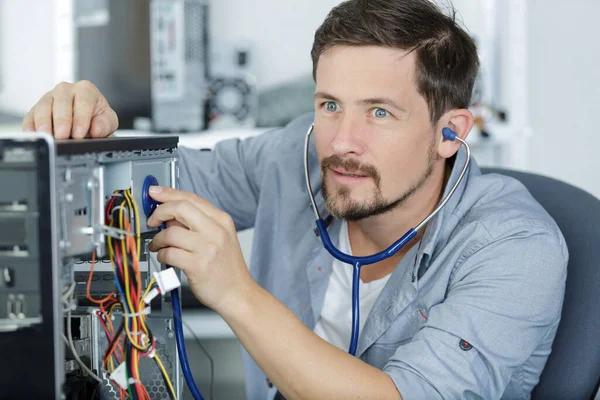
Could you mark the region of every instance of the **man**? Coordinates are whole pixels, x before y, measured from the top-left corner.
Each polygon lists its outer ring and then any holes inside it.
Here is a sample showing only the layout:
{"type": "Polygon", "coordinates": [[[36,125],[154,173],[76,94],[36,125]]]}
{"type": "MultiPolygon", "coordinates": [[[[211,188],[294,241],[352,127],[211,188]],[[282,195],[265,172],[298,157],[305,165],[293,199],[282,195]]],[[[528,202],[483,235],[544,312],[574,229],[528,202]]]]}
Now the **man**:
{"type": "MultiPolygon", "coordinates": [[[[286,127],[247,140],[221,142],[212,153],[181,148],[180,185],[184,191],[155,187],[150,194],[162,203],[147,223],[153,227],[167,221],[169,228],[156,235],[151,245],[161,261],[183,269],[197,298],[224,317],[244,347],[248,399],[272,399],[277,389],[288,399],[372,398],[387,399],[529,398],[547,359],[560,317],[566,275],[567,251],[562,235],[553,221],[517,181],[496,175],[483,176],[474,162],[446,206],[409,245],[390,259],[361,268],[361,333],[356,358],[347,353],[350,336],[351,267],[333,260],[314,233],[314,220],[303,176],[303,143],[308,128],[314,122],[314,146],[310,152],[312,184],[318,189],[317,204],[323,214],[331,216],[328,230],[335,244],[356,256],[381,252],[427,216],[456,181],[466,157],[459,143],[442,139],[442,128],[448,127],[465,139],[474,121],[467,108],[479,64],[474,43],[457,24],[426,0],[350,0],[334,8],[316,33],[312,54],[316,85],[314,115],[301,116],[286,127]],[[244,263],[235,231],[251,227],[256,228],[250,273],[244,263]]],[[[97,89],[89,82],[59,85],[43,97],[24,119],[23,130],[52,131],[57,139],[106,136],[117,129],[117,117],[97,89]]]]}

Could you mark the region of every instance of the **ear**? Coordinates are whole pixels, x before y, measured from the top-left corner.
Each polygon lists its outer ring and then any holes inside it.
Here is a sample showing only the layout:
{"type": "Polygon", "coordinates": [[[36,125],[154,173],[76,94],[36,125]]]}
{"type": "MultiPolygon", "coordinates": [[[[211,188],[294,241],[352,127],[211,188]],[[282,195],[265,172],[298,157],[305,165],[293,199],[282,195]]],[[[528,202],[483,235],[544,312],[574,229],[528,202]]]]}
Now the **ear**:
{"type": "Polygon", "coordinates": [[[466,109],[454,109],[447,112],[441,117],[436,126],[436,133],[439,137],[438,152],[439,156],[445,158],[450,158],[457,152],[461,145],[460,141],[454,140],[454,141],[444,139],[442,135],[442,129],[446,127],[450,128],[455,132],[457,137],[466,140],[467,137],[472,128],[474,122],[474,118],[471,112],[466,109]]]}

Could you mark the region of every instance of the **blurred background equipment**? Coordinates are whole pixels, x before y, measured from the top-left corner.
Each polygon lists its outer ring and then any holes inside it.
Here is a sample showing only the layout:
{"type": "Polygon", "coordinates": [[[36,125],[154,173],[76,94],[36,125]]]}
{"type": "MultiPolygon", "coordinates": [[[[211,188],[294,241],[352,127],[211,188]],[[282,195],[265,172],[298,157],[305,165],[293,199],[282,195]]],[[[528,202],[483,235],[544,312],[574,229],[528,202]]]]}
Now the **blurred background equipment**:
{"type": "Polygon", "coordinates": [[[121,128],[132,127],[134,118],[141,116],[148,118],[152,117],[150,47],[149,35],[150,31],[150,4],[148,0],[103,0],[71,0],[56,4],[62,10],[56,10],[63,13],[60,30],[61,34],[56,38],[64,47],[64,63],[61,68],[64,74],[63,80],[72,82],[83,79],[93,82],[100,90],[118,114],[121,128]]]}
{"type": "Polygon", "coordinates": [[[258,115],[258,89],[256,79],[256,51],[251,44],[222,42],[213,44],[210,61],[210,83],[208,96],[208,127],[212,129],[235,128],[252,128],[256,126],[258,115]]]}
{"type": "Polygon", "coordinates": [[[207,55],[207,37],[208,9],[203,0],[151,0],[150,21],[151,62],[152,124],[153,130],[159,132],[196,132],[205,128],[205,107],[207,79],[206,61],[207,55]]]}
{"type": "Polygon", "coordinates": [[[58,52],[55,67],[54,85],[60,81],[74,82],[84,79],[95,83],[119,116],[120,128],[131,129],[138,118],[148,120],[147,129],[158,132],[197,132],[206,128],[207,52],[208,5],[202,0],[55,0],[54,5],[55,23],[53,37],[58,52]]]}

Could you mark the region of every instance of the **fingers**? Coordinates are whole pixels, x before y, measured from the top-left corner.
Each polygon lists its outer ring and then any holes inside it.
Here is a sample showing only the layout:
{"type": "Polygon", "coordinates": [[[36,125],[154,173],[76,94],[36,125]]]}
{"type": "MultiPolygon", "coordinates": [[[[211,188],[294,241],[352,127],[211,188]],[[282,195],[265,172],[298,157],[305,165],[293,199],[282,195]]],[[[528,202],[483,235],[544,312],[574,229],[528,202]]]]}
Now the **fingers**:
{"type": "Polygon", "coordinates": [[[167,247],[169,248],[164,248],[158,251],[157,256],[157,260],[161,263],[176,267],[180,269],[185,272],[189,267],[194,265],[194,259],[193,254],[187,251],[178,248],[172,247],[167,247]]]}
{"type": "Polygon", "coordinates": [[[83,138],[88,134],[98,99],[98,94],[91,90],[81,90],[83,91],[75,92],[73,104],[73,117],[72,134],[73,138],[83,138]]]}
{"type": "MultiPolygon", "coordinates": [[[[65,139],[70,137],[71,133],[73,114],[73,94],[72,85],[65,83],[60,83],[52,92],[53,101],[51,115],[52,113],[53,130],[54,134],[57,139],[65,139]]],[[[36,114],[39,112],[36,108],[36,114]]]]}
{"type": "Polygon", "coordinates": [[[105,110],[101,110],[101,112],[96,114],[91,120],[90,135],[95,138],[99,138],[106,137],[110,136],[113,132],[117,130],[118,126],[118,119],[117,115],[111,108],[107,106],[105,110]]]}
{"type": "Polygon", "coordinates": [[[159,226],[164,222],[174,220],[179,222],[189,229],[196,232],[202,232],[208,229],[219,229],[219,227],[214,220],[191,204],[190,202],[181,200],[182,201],[172,201],[162,204],[154,210],[151,216],[147,221],[147,226],[159,226]]]}
{"type": "Polygon", "coordinates": [[[93,137],[109,137],[118,127],[118,118],[98,89],[90,81],[81,81],[74,84],[64,82],[60,83],[51,91],[45,94],[23,119],[22,126],[22,131],[43,131],[51,133],[58,139],[65,139],[71,136],[75,138],[82,138],[89,134],[93,137]]]}
{"type": "Polygon", "coordinates": [[[192,252],[199,247],[199,241],[197,236],[184,227],[176,226],[172,226],[156,234],[153,238],[148,247],[151,252],[156,252],[167,247],[173,247],[192,252]]]}
{"type": "Polygon", "coordinates": [[[166,224],[167,227],[176,226],[182,227],[185,228],[185,226],[179,222],[175,220],[170,220],[172,221],[167,221],[166,224]]]}
{"type": "MultiPolygon", "coordinates": [[[[217,208],[208,201],[193,193],[179,190],[167,187],[157,186],[151,186],[149,192],[150,196],[157,201],[163,204],[174,201],[186,201],[192,204],[202,212],[211,218],[219,222],[224,227],[235,229],[229,215],[217,208]]],[[[150,225],[150,221],[148,226],[156,226],[161,225],[150,225]]]]}
{"type": "Polygon", "coordinates": [[[21,127],[22,132],[31,132],[35,131],[35,125],[33,117],[33,113],[31,109],[25,116],[22,122],[22,129],[21,127]]]}
{"type": "Polygon", "coordinates": [[[36,131],[41,131],[51,133],[53,133],[52,111],[53,99],[52,95],[48,93],[42,97],[30,112],[34,123],[33,130],[36,131]]]}

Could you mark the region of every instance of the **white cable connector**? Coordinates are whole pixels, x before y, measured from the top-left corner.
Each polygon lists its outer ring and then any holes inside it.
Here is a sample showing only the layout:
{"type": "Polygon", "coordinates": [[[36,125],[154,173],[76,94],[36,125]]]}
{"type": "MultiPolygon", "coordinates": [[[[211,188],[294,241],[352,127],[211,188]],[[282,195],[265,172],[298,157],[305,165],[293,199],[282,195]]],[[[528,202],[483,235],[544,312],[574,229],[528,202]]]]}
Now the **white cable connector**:
{"type": "Polygon", "coordinates": [[[136,379],[132,377],[127,378],[126,372],[125,368],[126,368],[125,362],[122,362],[110,375],[110,379],[113,381],[124,390],[128,390],[129,385],[139,384],[143,383],[141,381],[136,379]]]}
{"type": "Polygon", "coordinates": [[[145,304],[149,305],[156,296],[160,293],[158,289],[157,288],[153,288],[143,299],[143,300],[145,303],[145,304]]]}
{"type": "Polygon", "coordinates": [[[174,269],[171,267],[159,272],[154,272],[154,277],[159,287],[161,295],[164,295],[172,290],[180,287],[181,283],[174,269]]]}
{"type": "Polygon", "coordinates": [[[124,390],[128,390],[128,385],[125,362],[122,362],[110,375],[110,379],[116,383],[118,385],[124,390]]]}

